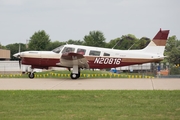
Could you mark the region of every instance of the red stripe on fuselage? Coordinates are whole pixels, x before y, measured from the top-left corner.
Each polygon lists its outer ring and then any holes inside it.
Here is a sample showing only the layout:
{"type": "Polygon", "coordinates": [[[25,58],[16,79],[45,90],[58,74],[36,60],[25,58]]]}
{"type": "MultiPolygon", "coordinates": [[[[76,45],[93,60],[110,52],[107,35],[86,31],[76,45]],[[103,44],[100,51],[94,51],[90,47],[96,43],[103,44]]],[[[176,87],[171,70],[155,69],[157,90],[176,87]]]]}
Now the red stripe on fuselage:
{"type": "Polygon", "coordinates": [[[59,63],[61,61],[59,59],[45,58],[31,58],[26,57],[22,58],[22,64],[35,66],[50,67],[57,67],[56,63],[59,63]]]}
{"type": "MultiPolygon", "coordinates": [[[[31,58],[25,57],[23,58],[22,59],[22,64],[28,65],[32,65],[33,68],[41,68],[56,67],[62,67],[60,66],[55,65],[60,62],[60,59],[44,58],[31,58]]],[[[125,66],[137,64],[139,63],[131,62],[120,62],[120,64],[103,64],[105,63],[100,64],[94,63],[94,60],[90,60],[89,62],[88,60],[89,67],[92,68],[100,68],[98,69],[111,68],[125,66]]]]}

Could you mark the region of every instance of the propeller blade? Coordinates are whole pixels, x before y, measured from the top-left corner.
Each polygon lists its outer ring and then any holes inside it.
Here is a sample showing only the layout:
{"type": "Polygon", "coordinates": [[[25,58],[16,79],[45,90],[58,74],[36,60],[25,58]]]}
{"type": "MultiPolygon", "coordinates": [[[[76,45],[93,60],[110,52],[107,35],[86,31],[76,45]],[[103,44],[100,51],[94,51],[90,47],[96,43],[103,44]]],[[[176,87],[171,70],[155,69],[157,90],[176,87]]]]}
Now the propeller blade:
{"type": "Polygon", "coordinates": [[[19,67],[21,70],[21,46],[19,42],[19,67]]]}
{"type": "Polygon", "coordinates": [[[21,70],[21,59],[19,59],[19,67],[21,70]]]}

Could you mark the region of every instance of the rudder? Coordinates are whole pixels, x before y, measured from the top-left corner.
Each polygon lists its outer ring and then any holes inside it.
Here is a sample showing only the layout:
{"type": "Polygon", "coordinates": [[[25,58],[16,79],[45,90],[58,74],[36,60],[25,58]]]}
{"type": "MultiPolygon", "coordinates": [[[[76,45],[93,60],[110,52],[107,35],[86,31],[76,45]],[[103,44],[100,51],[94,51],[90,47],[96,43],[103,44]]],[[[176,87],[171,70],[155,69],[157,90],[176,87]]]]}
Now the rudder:
{"type": "Polygon", "coordinates": [[[161,30],[160,28],[160,30],[155,36],[152,41],[157,45],[155,46],[165,46],[166,45],[167,37],[168,39],[169,30],[161,30]]]}
{"type": "Polygon", "coordinates": [[[145,47],[142,51],[147,53],[151,53],[155,54],[159,56],[163,56],[164,51],[165,47],[169,32],[169,30],[162,30],[160,29],[158,33],[157,33],[153,39],[147,46],[148,47],[145,47]]]}

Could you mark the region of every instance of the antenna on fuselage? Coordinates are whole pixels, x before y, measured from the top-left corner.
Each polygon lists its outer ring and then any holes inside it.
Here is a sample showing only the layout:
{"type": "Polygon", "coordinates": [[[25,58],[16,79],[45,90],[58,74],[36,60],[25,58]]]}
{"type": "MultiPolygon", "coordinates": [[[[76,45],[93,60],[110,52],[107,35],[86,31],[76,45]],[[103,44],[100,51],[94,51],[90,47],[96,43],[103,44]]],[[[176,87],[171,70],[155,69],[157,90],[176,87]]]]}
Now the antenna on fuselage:
{"type": "Polygon", "coordinates": [[[116,44],[120,44],[118,43],[122,40],[121,39],[111,48],[113,49],[118,45],[116,44]]]}
{"type": "Polygon", "coordinates": [[[135,43],[132,43],[134,44],[130,46],[128,50],[129,50],[133,47],[135,43]]]}

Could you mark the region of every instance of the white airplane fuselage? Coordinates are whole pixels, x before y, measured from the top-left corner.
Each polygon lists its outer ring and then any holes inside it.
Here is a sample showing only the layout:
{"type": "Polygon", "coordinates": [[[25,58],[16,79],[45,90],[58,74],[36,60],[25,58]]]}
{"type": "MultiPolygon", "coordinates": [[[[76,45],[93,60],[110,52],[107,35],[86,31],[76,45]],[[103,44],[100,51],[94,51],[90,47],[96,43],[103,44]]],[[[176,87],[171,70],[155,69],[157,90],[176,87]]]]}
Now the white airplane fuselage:
{"type": "MultiPolygon", "coordinates": [[[[161,56],[157,54],[143,52],[143,50],[120,50],[103,48],[93,47],[77,45],[64,45],[64,47],[62,49],[67,47],[74,48],[74,50],[73,52],[77,53],[78,48],[86,50],[84,56],[87,60],[89,65],[89,68],[100,68],[98,69],[107,68],[118,67],[131,65],[135,64],[139,64],[151,62],[157,62],[163,59],[164,56],[161,56]],[[94,55],[89,55],[91,50],[95,51],[99,51],[100,53],[98,56],[94,55]]],[[[22,64],[28,65],[32,65],[32,68],[45,68],[47,69],[49,67],[62,67],[56,64],[61,62],[61,60],[60,59],[62,54],[62,50],[58,53],[56,53],[52,51],[27,51],[25,52],[21,52],[20,55],[21,53],[22,64]]],[[[73,66],[69,66],[67,67],[71,67],[73,66]]]]}

